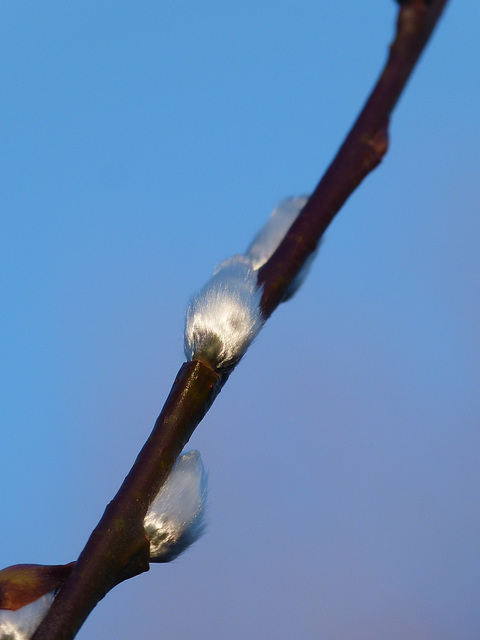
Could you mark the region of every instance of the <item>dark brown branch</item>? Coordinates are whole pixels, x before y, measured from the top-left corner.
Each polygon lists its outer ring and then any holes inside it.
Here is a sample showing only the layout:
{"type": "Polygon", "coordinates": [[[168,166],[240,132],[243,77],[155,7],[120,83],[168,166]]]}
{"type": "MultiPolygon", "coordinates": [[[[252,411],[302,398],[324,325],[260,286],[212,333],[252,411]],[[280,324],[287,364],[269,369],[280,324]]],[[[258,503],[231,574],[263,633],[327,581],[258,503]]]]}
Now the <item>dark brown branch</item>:
{"type": "MultiPolygon", "coordinates": [[[[108,507],[80,556],[70,577],[55,599],[49,612],[35,634],[32,640],[71,640],[99,600],[114,586],[123,580],[148,570],[148,544],[143,527],[143,519],[150,502],[166,479],[175,461],[226,380],[200,362],[191,362],[183,365],[151,434],[119,491],[108,507]]],[[[411,0],[400,4],[396,35],[385,68],[356,122],[327,171],[281,245],[259,272],[259,281],[263,286],[262,309],[268,318],[284,297],[286,290],[318,243],[325,230],[350,195],[369,172],[376,167],[387,150],[389,117],[448,0],[411,0]]]]}
{"type": "Polygon", "coordinates": [[[143,520],[150,503],[166,479],[173,465],[196,427],[208,410],[220,388],[220,376],[201,363],[196,361],[183,364],[150,436],[138,456],[132,468],[114,499],[107,507],[102,518],[87,543],[76,563],[69,580],[57,595],[46,617],[35,634],[35,639],[66,640],[74,637],[91,611],[110,589],[120,582],[149,569],[149,545],[143,526],[143,520]]]}
{"type": "Polygon", "coordinates": [[[259,282],[263,283],[262,312],[268,318],[282,300],[286,291],[308,257],[316,248],[319,240],[330,223],[348,198],[361,182],[381,161],[388,148],[388,125],[390,116],[448,0],[437,0],[430,3],[419,0],[414,0],[403,4],[399,11],[396,36],[390,48],[390,54],[379,79],[358,118],[335,157],[288,234],[271,258],[259,271],[259,282]]]}

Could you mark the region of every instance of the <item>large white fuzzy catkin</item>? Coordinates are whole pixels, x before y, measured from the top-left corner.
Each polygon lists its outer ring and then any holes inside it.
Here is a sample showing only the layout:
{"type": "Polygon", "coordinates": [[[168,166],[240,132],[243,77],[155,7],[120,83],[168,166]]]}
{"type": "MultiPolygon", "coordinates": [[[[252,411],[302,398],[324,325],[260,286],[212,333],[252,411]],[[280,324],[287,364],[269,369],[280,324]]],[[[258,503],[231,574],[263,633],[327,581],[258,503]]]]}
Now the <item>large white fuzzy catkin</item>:
{"type": "MultiPolygon", "coordinates": [[[[279,203],[272,212],[267,222],[255,237],[247,250],[246,255],[251,261],[254,269],[258,270],[265,264],[277,249],[308,200],[309,199],[305,196],[287,198],[279,203]]],[[[308,274],[316,252],[314,252],[307,260],[295,279],[289,287],[284,297],[284,301],[289,299],[296,293],[308,274]]]]}
{"type": "MultiPolygon", "coordinates": [[[[221,263],[212,277],[203,288],[191,301],[187,309],[184,338],[185,354],[188,360],[200,360],[220,372],[227,371],[240,360],[264,324],[260,308],[262,290],[257,281],[258,271],[274,253],[308,200],[306,196],[288,198],[281,202],[273,211],[269,219],[253,240],[245,255],[237,255],[221,263]]],[[[306,278],[316,253],[315,251],[308,259],[285,293],[283,300],[287,300],[293,296],[306,278]]]]}
{"type": "Polygon", "coordinates": [[[202,360],[218,371],[225,370],[234,365],[240,360],[264,324],[260,309],[261,290],[257,285],[257,275],[249,258],[237,255],[221,263],[212,277],[203,288],[191,301],[187,309],[184,339],[187,360],[202,360]]]}
{"type": "Polygon", "coordinates": [[[48,593],[31,603],[15,611],[8,610],[4,609],[0,610],[0,640],[29,640],[33,635],[42,620],[46,614],[54,598],[54,591],[48,593]]]}
{"type": "Polygon", "coordinates": [[[190,451],[179,458],[165,483],[150,506],[144,521],[144,526],[150,540],[150,562],[168,562],[174,559],[196,541],[203,533],[205,526],[204,517],[207,495],[207,475],[205,471],[198,451],[190,451]]]}

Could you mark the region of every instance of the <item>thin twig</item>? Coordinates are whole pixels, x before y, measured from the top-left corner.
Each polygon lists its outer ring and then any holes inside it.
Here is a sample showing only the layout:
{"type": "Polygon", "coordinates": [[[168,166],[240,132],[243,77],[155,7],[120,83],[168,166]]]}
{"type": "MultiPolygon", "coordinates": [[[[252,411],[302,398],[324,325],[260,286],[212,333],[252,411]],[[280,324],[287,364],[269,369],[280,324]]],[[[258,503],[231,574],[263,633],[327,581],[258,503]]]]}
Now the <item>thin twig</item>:
{"type": "MultiPolygon", "coordinates": [[[[151,434],[119,491],[108,507],[80,556],[69,578],[54,600],[50,610],[32,640],[72,640],[97,602],[111,589],[123,580],[148,570],[148,542],[143,527],[143,518],[151,500],[165,481],[175,461],[196,427],[207,411],[226,380],[202,363],[195,361],[183,365],[151,434]]],[[[263,284],[262,311],[267,319],[282,300],[288,287],[318,243],[325,230],[347,199],[364,178],[378,165],[387,150],[389,117],[448,0],[411,0],[400,4],[396,35],[390,49],[390,55],[377,83],[352,129],[300,215],[275,253],[259,272],[259,283],[263,284]]]]}
{"type": "Polygon", "coordinates": [[[150,503],[168,476],[172,467],[196,427],[210,407],[221,386],[221,377],[199,361],[185,363],[179,371],[169,395],[149,437],[117,494],[107,507],[99,523],[93,532],[77,561],[70,577],[53,602],[50,610],[35,634],[35,639],[66,640],[74,637],[91,611],[105,594],[119,582],[149,570],[149,545],[143,526],[143,519],[150,503]]]}
{"type": "Polygon", "coordinates": [[[269,317],[281,301],[286,291],[308,257],[316,249],[319,239],[348,198],[362,181],[381,161],[388,148],[388,126],[390,116],[448,0],[414,0],[402,4],[398,15],[396,36],[390,48],[390,54],[383,70],[364,107],[341,147],[286,237],[267,263],[260,269],[258,281],[263,284],[262,309],[265,317],[269,317]]]}

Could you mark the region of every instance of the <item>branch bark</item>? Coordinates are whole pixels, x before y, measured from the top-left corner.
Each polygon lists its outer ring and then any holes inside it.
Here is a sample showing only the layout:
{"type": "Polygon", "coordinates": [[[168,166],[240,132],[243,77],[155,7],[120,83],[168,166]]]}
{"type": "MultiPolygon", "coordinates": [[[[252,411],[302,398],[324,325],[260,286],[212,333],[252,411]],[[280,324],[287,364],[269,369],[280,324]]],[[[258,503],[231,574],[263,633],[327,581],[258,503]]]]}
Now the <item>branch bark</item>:
{"type": "MultiPolygon", "coordinates": [[[[72,640],[91,611],[105,594],[120,582],[148,570],[148,543],[143,526],[143,519],[151,501],[167,478],[172,467],[194,430],[206,413],[228,377],[219,375],[199,360],[183,364],[151,434],[114,499],[107,507],[99,523],[91,535],[70,576],[56,597],[48,613],[34,635],[32,640],[72,640]]],[[[357,186],[381,161],[388,148],[388,124],[391,113],[413,70],[448,0],[411,0],[400,3],[396,33],[387,62],[372,92],[353,127],[298,218],[270,260],[260,269],[258,279],[263,288],[261,305],[263,314],[267,319],[283,299],[289,286],[317,245],[328,225],[357,186]]]]}
{"type": "Polygon", "coordinates": [[[269,317],[281,301],[288,287],[308,257],[315,249],[324,232],[350,195],[370,172],[380,163],[388,148],[388,129],[390,116],[448,0],[412,0],[401,4],[397,21],[397,28],[388,59],[375,86],[361,112],[338,152],[287,235],[269,261],[260,269],[258,281],[263,284],[262,309],[265,317],[269,317]]]}

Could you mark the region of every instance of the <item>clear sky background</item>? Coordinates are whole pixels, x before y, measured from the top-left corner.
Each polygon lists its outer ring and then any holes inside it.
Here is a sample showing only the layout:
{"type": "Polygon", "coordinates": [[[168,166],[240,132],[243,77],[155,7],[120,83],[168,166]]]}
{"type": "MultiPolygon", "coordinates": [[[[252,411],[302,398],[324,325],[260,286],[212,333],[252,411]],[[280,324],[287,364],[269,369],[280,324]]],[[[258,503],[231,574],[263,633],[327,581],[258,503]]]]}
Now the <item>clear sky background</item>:
{"type": "MultiPolygon", "coordinates": [[[[396,4],[388,0],[329,2],[30,2],[18,0],[0,6],[1,166],[0,176],[1,380],[1,567],[20,562],[64,563],[75,559],[146,439],[183,359],[183,322],[186,303],[222,259],[245,249],[279,199],[312,191],[362,105],[384,61],[393,32],[396,4]]],[[[210,472],[208,532],[185,556],[117,587],[95,610],[77,637],[82,640],[148,638],[186,639],[472,640],[480,637],[480,268],[480,96],[479,3],[475,0],[452,0],[395,112],[391,128],[391,148],[383,163],[359,188],[330,227],[310,277],[296,298],[276,311],[192,438],[210,472]]]]}

